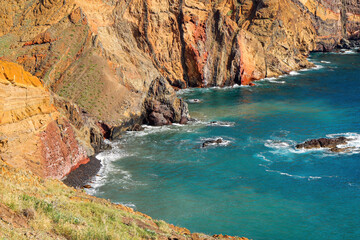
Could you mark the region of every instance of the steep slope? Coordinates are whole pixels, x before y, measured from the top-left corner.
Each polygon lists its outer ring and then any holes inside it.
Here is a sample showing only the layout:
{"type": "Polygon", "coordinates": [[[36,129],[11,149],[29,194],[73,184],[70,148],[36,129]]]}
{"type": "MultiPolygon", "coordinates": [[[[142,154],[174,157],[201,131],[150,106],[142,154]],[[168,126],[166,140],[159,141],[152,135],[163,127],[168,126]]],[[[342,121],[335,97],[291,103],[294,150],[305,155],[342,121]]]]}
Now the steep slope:
{"type": "Polygon", "coordinates": [[[12,63],[0,61],[0,157],[6,162],[13,166],[28,169],[40,176],[60,179],[81,164],[85,164],[89,161],[85,149],[78,143],[74,130],[67,119],[60,114],[51,103],[50,94],[42,85],[39,79],[27,72],[19,65],[12,63]]]}

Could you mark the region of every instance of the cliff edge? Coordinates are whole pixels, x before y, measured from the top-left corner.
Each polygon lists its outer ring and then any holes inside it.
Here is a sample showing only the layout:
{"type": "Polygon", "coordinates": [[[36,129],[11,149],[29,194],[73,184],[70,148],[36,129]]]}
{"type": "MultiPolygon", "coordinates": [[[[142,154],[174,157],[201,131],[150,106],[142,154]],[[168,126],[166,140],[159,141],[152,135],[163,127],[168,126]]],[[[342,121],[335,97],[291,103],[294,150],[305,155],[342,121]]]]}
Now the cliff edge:
{"type": "Polygon", "coordinates": [[[67,175],[70,171],[82,164],[86,164],[89,160],[86,151],[77,141],[75,132],[68,119],[60,114],[56,109],[51,102],[50,92],[44,88],[40,80],[24,70],[22,67],[14,63],[0,61],[0,158],[12,166],[30,170],[40,176],[60,179],[67,175]]]}

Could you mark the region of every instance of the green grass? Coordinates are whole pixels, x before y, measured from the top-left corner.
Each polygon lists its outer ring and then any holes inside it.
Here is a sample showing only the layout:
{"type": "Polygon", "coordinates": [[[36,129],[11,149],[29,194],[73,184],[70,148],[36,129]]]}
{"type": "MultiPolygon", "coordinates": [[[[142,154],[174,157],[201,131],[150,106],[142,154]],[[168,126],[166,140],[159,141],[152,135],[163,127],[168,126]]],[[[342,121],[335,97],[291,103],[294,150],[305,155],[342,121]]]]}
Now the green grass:
{"type": "Polygon", "coordinates": [[[123,206],[113,204],[103,199],[99,199],[88,195],[82,191],[67,187],[62,183],[56,180],[45,180],[31,174],[30,172],[14,169],[5,165],[0,161],[0,202],[4,204],[18,214],[22,216],[25,211],[34,212],[33,216],[27,219],[29,227],[25,228],[15,229],[0,219],[0,239],[26,239],[24,233],[30,233],[38,239],[49,239],[49,236],[71,239],[87,240],[92,239],[157,239],[161,236],[166,238],[174,234],[176,231],[163,221],[156,221],[142,214],[137,213],[123,206]],[[123,219],[131,219],[130,223],[123,219]],[[139,222],[142,223],[140,227],[139,222]]]}

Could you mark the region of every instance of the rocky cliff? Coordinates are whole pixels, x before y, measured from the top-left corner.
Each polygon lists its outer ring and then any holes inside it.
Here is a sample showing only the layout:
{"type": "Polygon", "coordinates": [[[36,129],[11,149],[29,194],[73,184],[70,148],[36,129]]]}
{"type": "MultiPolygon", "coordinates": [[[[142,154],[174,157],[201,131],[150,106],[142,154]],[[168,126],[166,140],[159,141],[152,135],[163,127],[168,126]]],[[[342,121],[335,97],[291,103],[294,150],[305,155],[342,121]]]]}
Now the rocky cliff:
{"type": "Polygon", "coordinates": [[[343,38],[354,39],[359,37],[359,3],[355,0],[225,0],[221,1],[199,0],[128,0],[124,1],[108,0],[67,0],[19,1],[4,1],[0,7],[4,13],[0,19],[0,53],[3,58],[21,64],[25,69],[41,79],[48,88],[68,101],[76,104],[87,113],[106,124],[112,137],[118,136],[121,131],[133,128],[135,124],[148,123],[156,125],[184,122],[189,118],[186,104],[176,97],[174,89],[192,87],[223,86],[237,84],[251,84],[252,81],[266,77],[273,77],[312,65],[305,59],[311,50],[329,50],[335,47],[343,38]]]}
{"type": "MultiPolygon", "coordinates": [[[[89,161],[87,157],[104,148],[104,138],[117,138],[124,130],[140,130],[139,124],[163,125],[175,123],[186,123],[189,119],[187,104],[176,96],[176,90],[189,87],[231,86],[235,84],[252,85],[253,81],[268,77],[273,77],[313,65],[306,60],[310,51],[329,51],[338,46],[348,46],[347,40],[360,40],[360,0],[149,0],[0,0],[0,170],[1,184],[9,179],[21,190],[19,181],[31,175],[29,181],[36,182],[34,186],[45,188],[35,175],[23,174],[18,178],[6,178],[12,166],[27,169],[42,177],[61,179],[78,166],[89,161]]],[[[85,230],[78,226],[79,219],[62,209],[69,216],[59,221],[65,224],[62,229],[55,228],[60,218],[53,209],[59,207],[55,199],[47,199],[55,190],[48,190],[41,196],[34,190],[30,195],[6,196],[0,191],[0,230],[9,231],[4,237],[15,237],[18,232],[7,228],[7,220],[19,219],[13,226],[19,226],[20,232],[37,237],[38,231],[27,227],[45,218],[51,230],[39,232],[44,239],[53,238],[69,238],[69,232],[76,231],[86,234],[85,230]],[[44,208],[35,218],[25,219],[29,214],[25,208],[11,209],[14,204],[11,199],[21,200],[21,204],[44,208]]],[[[113,227],[139,225],[136,231],[131,236],[171,236],[177,239],[218,239],[205,236],[185,234],[177,228],[173,229],[166,224],[165,230],[150,221],[132,216],[131,220],[118,211],[122,224],[113,227]]],[[[101,201],[68,190],[56,183],[56,187],[85,202],[101,201]]],[[[92,207],[100,208],[102,213],[109,211],[103,208],[111,204],[106,202],[92,207]]],[[[78,215],[89,213],[90,209],[78,215]]],[[[9,182],[2,187],[10,187],[9,182]]],[[[111,212],[117,207],[112,205],[111,212]]]]}
{"type": "MultiPolygon", "coordinates": [[[[333,49],[343,39],[359,39],[359,2],[355,0],[227,0],[220,1],[200,0],[128,0],[124,1],[108,0],[24,0],[2,0],[0,6],[2,14],[0,18],[0,58],[17,63],[40,80],[31,80],[23,86],[19,79],[12,76],[3,77],[3,98],[6,103],[2,115],[2,125],[25,121],[29,118],[45,118],[18,130],[33,128],[42,132],[37,137],[44,142],[42,149],[52,149],[58,140],[64,143],[57,151],[70,156],[66,161],[81,161],[101,148],[104,138],[116,138],[125,130],[139,129],[140,124],[164,125],[176,122],[187,123],[189,116],[186,103],[177,98],[174,90],[189,87],[223,86],[236,84],[251,85],[253,80],[280,75],[312,65],[305,59],[311,50],[327,51],[333,49]],[[84,150],[73,153],[71,148],[76,142],[69,144],[75,135],[84,150]],[[42,88],[41,84],[50,89],[57,112],[49,103],[47,91],[42,88]]],[[[5,127],[2,132],[16,134],[16,128],[5,127]]],[[[42,158],[55,158],[50,153],[42,158]]]]}
{"type": "Polygon", "coordinates": [[[340,41],[342,39],[358,40],[360,37],[360,2],[356,0],[291,0],[294,2],[311,18],[311,21],[316,30],[316,48],[313,50],[324,51],[331,51],[340,41]]]}
{"type": "Polygon", "coordinates": [[[78,142],[76,138],[76,134],[68,119],[61,115],[51,103],[50,93],[43,86],[39,79],[27,72],[19,65],[12,63],[0,61],[0,158],[4,161],[13,166],[28,169],[42,177],[48,177],[60,179],[80,165],[89,162],[86,151],[78,142]]]}

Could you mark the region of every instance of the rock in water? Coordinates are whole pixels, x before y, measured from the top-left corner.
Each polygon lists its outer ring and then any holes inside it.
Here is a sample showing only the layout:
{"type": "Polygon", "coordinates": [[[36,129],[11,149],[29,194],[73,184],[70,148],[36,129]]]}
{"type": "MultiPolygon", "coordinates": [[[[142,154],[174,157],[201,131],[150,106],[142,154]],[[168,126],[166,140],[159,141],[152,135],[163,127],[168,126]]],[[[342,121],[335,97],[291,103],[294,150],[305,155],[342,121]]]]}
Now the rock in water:
{"type": "Polygon", "coordinates": [[[223,139],[222,138],[218,138],[216,139],[206,140],[206,141],[202,143],[202,148],[203,148],[213,145],[218,145],[222,143],[223,143],[223,139]]]}
{"type": "Polygon", "coordinates": [[[339,137],[335,138],[327,138],[313,139],[300,144],[297,144],[296,147],[298,149],[313,149],[324,148],[328,148],[333,152],[341,152],[348,151],[349,148],[339,148],[338,145],[346,144],[349,140],[348,138],[342,137],[339,137]]]}

